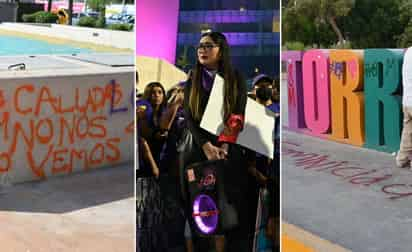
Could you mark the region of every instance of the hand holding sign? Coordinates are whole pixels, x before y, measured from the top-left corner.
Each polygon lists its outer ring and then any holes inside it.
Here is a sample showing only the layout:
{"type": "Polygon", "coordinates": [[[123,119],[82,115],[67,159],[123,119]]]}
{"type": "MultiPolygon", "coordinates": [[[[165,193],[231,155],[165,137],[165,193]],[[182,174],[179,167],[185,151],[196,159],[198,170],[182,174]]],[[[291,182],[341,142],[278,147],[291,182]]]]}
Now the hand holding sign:
{"type": "MultiPolygon", "coordinates": [[[[244,127],[237,139],[236,143],[248,148],[268,157],[273,158],[274,145],[273,142],[273,134],[275,122],[275,115],[270,111],[250,98],[248,98],[245,111],[244,127]]],[[[209,100],[201,121],[200,126],[204,129],[215,135],[219,135],[224,128],[224,111],[223,107],[224,101],[224,81],[222,77],[218,75],[216,75],[213,86],[211,91],[209,100]]]]}

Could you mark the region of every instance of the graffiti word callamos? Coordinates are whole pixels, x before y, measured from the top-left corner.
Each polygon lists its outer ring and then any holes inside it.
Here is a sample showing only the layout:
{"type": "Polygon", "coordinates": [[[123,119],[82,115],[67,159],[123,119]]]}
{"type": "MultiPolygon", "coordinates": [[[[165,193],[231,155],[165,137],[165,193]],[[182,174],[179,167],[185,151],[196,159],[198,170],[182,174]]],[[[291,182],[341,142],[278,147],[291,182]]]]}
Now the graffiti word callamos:
{"type": "MultiPolygon", "coordinates": [[[[28,83],[0,89],[0,174],[10,172],[18,166],[28,167],[35,178],[45,178],[47,174],[70,173],[76,167],[88,169],[121,161],[122,153],[120,146],[122,141],[122,134],[133,133],[132,122],[128,121],[114,122],[116,113],[124,113],[132,111],[133,105],[130,99],[129,91],[125,92],[124,87],[114,80],[107,84],[88,87],[74,86],[63,93],[59,89],[57,85],[40,85],[36,83],[28,83]],[[118,135],[111,133],[114,124],[123,128],[118,135]]],[[[134,113],[129,112],[131,119],[134,113]]]]}

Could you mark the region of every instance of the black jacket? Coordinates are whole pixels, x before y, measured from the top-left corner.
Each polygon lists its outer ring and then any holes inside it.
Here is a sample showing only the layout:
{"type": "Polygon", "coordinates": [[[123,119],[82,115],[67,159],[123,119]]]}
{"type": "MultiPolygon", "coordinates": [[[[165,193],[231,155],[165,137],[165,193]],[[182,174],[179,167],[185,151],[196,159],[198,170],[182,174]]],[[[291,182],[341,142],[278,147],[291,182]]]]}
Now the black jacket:
{"type": "MultiPolygon", "coordinates": [[[[209,141],[213,144],[216,145],[218,137],[208,132],[200,127],[200,121],[196,121],[193,117],[189,105],[189,101],[191,90],[192,85],[192,81],[190,78],[186,83],[185,87],[184,100],[184,115],[186,119],[187,125],[194,139],[195,143],[198,147],[202,147],[205,143],[209,141]]],[[[238,96],[237,103],[232,113],[244,115],[245,114],[245,110],[247,98],[247,91],[246,84],[243,78],[238,71],[235,71],[235,75],[237,80],[238,86],[238,96]]],[[[207,105],[209,98],[209,93],[201,87],[200,92],[200,104],[203,109],[205,109],[207,105]]]]}

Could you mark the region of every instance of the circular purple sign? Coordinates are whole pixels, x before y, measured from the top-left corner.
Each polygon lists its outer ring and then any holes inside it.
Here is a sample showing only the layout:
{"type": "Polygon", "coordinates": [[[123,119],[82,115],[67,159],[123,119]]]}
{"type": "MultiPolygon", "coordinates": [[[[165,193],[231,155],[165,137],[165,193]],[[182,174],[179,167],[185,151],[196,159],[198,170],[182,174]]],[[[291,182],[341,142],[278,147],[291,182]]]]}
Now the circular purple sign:
{"type": "Polygon", "coordinates": [[[213,233],[216,229],[218,224],[218,210],[216,204],[213,199],[209,196],[204,194],[199,194],[195,199],[193,203],[193,212],[192,216],[193,216],[196,224],[199,229],[202,233],[207,234],[213,233]]]}

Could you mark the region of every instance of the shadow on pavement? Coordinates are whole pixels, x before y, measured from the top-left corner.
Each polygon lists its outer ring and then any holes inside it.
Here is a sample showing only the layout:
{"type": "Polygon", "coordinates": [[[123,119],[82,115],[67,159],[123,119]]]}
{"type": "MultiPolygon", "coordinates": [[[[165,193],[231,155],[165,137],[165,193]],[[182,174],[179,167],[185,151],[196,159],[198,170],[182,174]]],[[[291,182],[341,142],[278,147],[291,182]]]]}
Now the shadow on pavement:
{"type": "Polygon", "coordinates": [[[82,172],[60,177],[56,177],[43,181],[30,182],[4,187],[0,187],[0,211],[34,212],[45,213],[64,213],[91,207],[124,199],[129,198],[134,196],[134,168],[133,163],[127,163],[112,167],[102,168],[86,172],[82,172]]]}

